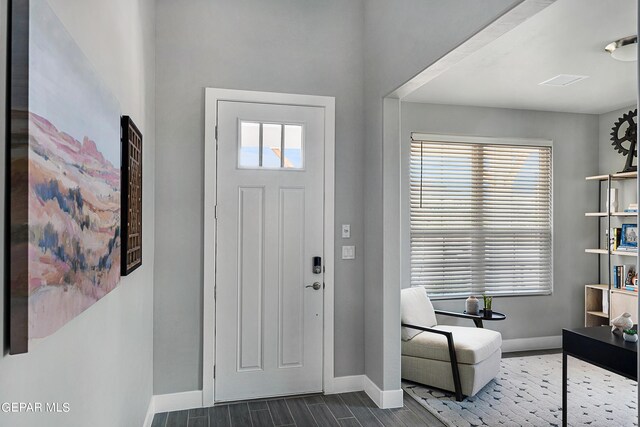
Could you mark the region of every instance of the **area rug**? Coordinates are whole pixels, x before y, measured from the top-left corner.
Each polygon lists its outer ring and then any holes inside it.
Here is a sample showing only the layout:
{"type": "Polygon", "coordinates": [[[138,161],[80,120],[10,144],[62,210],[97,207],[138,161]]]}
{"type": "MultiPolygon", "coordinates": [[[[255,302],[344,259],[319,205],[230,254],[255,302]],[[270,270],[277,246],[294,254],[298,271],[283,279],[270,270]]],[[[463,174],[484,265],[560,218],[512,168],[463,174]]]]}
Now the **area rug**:
{"type": "MultiPolygon", "coordinates": [[[[402,386],[406,392],[446,425],[453,427],[482,426],[562,426],[562,354],[548,354],[547,355],[507,358],[503,358],[500,374],[475,396],[458,403],[452,394],[432,389],[415,383],[403,381],[402,386]]],[[[637,401],[636,397],[637,383],[576,359],[569,358],[568,369],[568,420],[570,426],[592,426],[597,427],[620,426],[637,426],[637,401]]]]}

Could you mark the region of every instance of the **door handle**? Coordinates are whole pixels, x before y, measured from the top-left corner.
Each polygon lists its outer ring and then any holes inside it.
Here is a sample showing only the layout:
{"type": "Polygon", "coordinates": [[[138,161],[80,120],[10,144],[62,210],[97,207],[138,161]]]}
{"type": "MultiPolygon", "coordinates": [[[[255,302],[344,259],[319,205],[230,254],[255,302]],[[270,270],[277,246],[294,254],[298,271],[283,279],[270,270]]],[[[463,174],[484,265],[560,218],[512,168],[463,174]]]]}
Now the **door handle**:
{"type": "Polygon", "coordinates": [[[311,285],[308,285],[304,287],[307,288],[313,288],[315,290],[319,290],[321,288],[321,284],[319,282],[315,282],[311,285]]]}

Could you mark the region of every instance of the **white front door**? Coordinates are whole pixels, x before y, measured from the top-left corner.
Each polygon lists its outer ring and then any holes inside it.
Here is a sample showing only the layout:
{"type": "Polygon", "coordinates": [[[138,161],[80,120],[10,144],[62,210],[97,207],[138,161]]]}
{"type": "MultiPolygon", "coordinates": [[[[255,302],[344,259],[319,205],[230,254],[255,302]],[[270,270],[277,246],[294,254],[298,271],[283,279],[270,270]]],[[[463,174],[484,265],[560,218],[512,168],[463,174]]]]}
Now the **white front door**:
{"type": "Polygon", "coordinates": [[[314,271],[313,257],[323,257],[324,143],[324,109],[316,107],[219,101],[218,112],[216,285],[215,388],[216,402],[322,391],[323,349],[323,269],[314,271]]]}

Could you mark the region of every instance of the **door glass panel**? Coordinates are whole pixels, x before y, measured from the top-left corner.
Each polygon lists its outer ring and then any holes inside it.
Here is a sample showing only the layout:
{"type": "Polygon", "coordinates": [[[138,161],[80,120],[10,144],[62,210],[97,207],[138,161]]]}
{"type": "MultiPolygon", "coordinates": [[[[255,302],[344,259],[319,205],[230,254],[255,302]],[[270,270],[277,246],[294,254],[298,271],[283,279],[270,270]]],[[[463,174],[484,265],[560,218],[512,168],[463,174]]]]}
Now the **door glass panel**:
{"type": "Polygon", "coordinates": [[[241,122],[240,133],[239,166],[249,168],[258,167],[260,166],[259,159],[260,137],[260,123],[250,122],[241,122]]]}
{"type": "Polygon", "coordinates": [[[262,163],[261,167],[270,168],[281,168],[282,144],[282,125],[278,124],[271,124],[265,123],[263,126],[263,140],[262,163]]]}
{"type": "Polygon", "coordinates": [[[304,165],[303,154],[303,125],[297,125],[274,123],[266,123],[246,121],[240,121],[240,134],[238,167],[242,168],[289,169],[303,169],[304,165]]]}
{"type": "Polygon", "coordinates": [[[284,146],[285,150],[284,165],[285,168],[294,168],[299,169],[303,168],[302,145],[302,136],[303,134],[301,125],[285,125],[284,130],[284,146]]]}

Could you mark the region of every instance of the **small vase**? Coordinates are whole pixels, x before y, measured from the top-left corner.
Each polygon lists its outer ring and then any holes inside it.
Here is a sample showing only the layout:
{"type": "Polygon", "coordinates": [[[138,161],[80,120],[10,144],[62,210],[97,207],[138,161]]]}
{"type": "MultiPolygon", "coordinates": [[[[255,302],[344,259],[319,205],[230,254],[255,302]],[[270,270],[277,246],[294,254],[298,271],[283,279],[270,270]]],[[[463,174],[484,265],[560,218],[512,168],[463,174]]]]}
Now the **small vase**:
{"type": "Polygon", "coordinates": [[[484,309],[483,312],[484,317],[487,318],[492,318],[492,310],[484,309]]]}
{"type": "Polygon", "coordinates": [[[474,315],[478,314],[479,308],[479,303],[478,299],[474,296],[471,296],[466,299],[465,308],[466,306],[466,313],[474,315]]]}
{"type": "Polygon", "coordinates": [[[623,339],[628,342],[637,342],[638,340],[638,335],[636,334],[631,334],[623,333],[623,339]]]}

